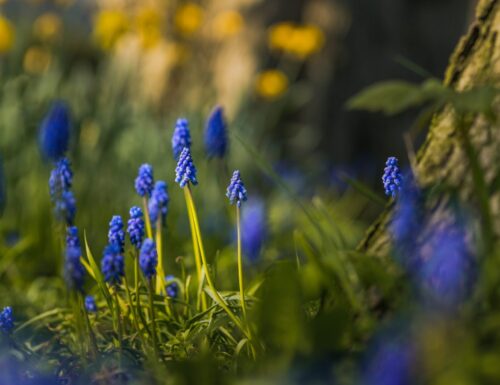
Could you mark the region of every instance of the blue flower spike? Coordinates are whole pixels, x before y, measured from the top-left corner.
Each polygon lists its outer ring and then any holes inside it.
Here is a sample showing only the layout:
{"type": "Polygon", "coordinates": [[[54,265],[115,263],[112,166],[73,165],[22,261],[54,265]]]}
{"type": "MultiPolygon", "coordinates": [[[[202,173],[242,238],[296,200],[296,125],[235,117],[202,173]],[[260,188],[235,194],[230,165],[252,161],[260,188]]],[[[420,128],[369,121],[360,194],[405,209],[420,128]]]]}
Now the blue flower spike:
{"type": "Polygon", "coordinates": [[[254,262],[258,260],[262,247],[267,236],[267,223],[265,206],[263,201],[254,198],[249,200],[248,204],[246,204],[242,211],[242,218],[241,222],[242,232],[242,244],[243,252],[249,261],[254,262]]]}
{"type": "Polygon", "coordinates": [[[137,178],[135,180],[135,189],[139,196],[144,197],[150,197],[154,187],[154,178],[153,169],[151,165],[147,164],[142,164],[139,169],[137,178]]]}
{"type": "Polygon", "coordinates": [[[116,215],[112,217],[112,218],[109,224],[108,239],[108,244],[116,244],[119,248],[120,252],[122,253],[124,252],[125,236],[123,220],[120,215],[116,215]]]}
{"type": "Polygon", "coordinates": [[[204,140],[205,142],[205,149],[208,157],[211,158],[215,157],[222,158],[226,155],[228,148],[227,125],[224,115],[223,107],[219,106],[216,106],[209,116],[206,123],[204,140]]]}
{"type": "Polygon", "coordinates": [[[172,147],[174,158],[177,161],[183,149],[186,147],[189,149],[191,148],[191,138],[188,119],[183,118],[177,119],[174,131],[172,138],[172,147]]]}
{"type": "Polygon", "coordinates": [[[163,225],[165,223],[165,219],[168,211],[168,205],[169,201],[168,188],[166,182],[162,181],[157,181],[148,204],[148,209],[150,217],[151,222],[153,226],[157,223],[158,218],[161,216],[163,225]]]}
{"type": "Polygon", "coordinates": [[[112,285],[118,285],[121,281],[124,276],[124,259],[120,252],[119,247],[115,244],[110,244],[105,248],[101,262],[101,269],[104,276],[105,281],[112,285]]]}
{"type": "Polygon", "coordinates": [[[227,188],[226,196],[229,198],[230,204],[234,205],[235,204],[240,208],[242,203],[247,200],[247,191],[241,179],[240,172],[239,170],[234,170],[229,186],[227,188]]]}
{"type": "Polygon", "coordinates": [[[176,177],[175,181],[183,188],[189,183],[197,186],[198,180],[197,182],[196,175],[197,171],[194,165],[189,148],[185,147],[182,151],[179,157],[178,163],[176,169],[176,177]]]}
{"type": "Polygon", "coordinates": [[[63,157],[68,148],[70,135],[71,122],[69,108],[66,103],[59,101],[55,101],[51,106],[41,125],[39,139],[41,151],[45,157],[53,161],[56,161],[63,157]]]}
{"type": "Polygon", "coordinates": [[[157,255],[156,246],[152,239],[147,238],[143,243],[140,251],[139,260],[139,264],[142,271],[145,277],[149,280],[153,278],[156,273],[156,268],[158,263],[158,259],[157,255]]]}
{"type": "Polygon", "coordinates": [[[394,157],[389,157],[386,162],[386,165],[382,179],[386,195],[394,198],[402,188],[402,175],[401,175],[398,163],[398,159],[394,157]]]}
{"type": "Polygon", "coordinates": [[[97,307],[95,300],[95,298],[91,295],[87,295],[85,298],[85,303],[84,301],[86,311],[89,313],[97,313],[98,308],[97,307]]]}
{"type": "Polygon", "coordinates": [[[67,244],[65,257],[64,270],[64,277],[67,285],[69,289],[74,290],[80,291],[83,285],[85,276],[85,268],[81,262],[80,258],[82,254],[80,246],[74,246],[70,244],[67,244]]]}
{"type": "Polygon", "coordinates": [[[166,290],[167,296],[171,298],[175,298],[178,296],[179,288],[179,287],[173,275],[168,275],[165,277],[166,285],[166,290]]]}
{"type": "Polygon", "coordinates": [[[2,332],[9,335],[14,327],[14,321],[12,309],[10,306],[8,306],[3,308],[3,309],[0,313],[0,329],[2,332]]]}
{"type": "Polygon", "coordinates": [[[129,212],[130,218],[127,225],[127,231],[129,235],[130,241],[134,247],[138,250],[141,248],[142,243],[144,236],[145,230],[145,226],[142,209],[134,205],[129,212]]]}

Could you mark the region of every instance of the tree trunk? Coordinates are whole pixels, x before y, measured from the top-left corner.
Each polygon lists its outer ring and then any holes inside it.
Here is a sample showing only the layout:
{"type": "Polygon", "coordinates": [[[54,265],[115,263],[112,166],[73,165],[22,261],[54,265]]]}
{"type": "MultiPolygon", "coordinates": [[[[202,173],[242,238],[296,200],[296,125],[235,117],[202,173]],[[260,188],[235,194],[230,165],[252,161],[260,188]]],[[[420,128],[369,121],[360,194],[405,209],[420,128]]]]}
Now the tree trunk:
{"type": "MultiPolygon", "coordinates": [[[[419,184],[422,188],[443,184],[456,190],[460,201],[479,208],[480,204],[471,166],[469,162],[456,115],[451,107],[445,107],[434,116],[425,141],[416,155],[415,173],[419,184]]],[[[446,85],[458,91],[466,90],[476,86],[488,84],[499,88],[500,81],[500,0],[481,0],[477,6],[476,17],[468,33],[460,42],[451,58],[444,81],[446,85]]],[[[482,116],[475,116],[465,121],[465,128],[477,156],[479,165],[483,169],[487,191],[492,233],[493,241],[500,240],[500,131],[498,119],[493,123],[482,116]]],[[[378,255],[387,255],[391,247],[391,238],[388,228],[395,207],[392,201],[387,209],[368,231],[366,236],[359,246],[361,250],[378,255]]],[[[442,193],[432,202],[431,221],[440,220],[452,197],[447,193],[442,193]]],[[[497,97],[494,107],[495,115],[499,117],[500,105],[497,97]]]]}

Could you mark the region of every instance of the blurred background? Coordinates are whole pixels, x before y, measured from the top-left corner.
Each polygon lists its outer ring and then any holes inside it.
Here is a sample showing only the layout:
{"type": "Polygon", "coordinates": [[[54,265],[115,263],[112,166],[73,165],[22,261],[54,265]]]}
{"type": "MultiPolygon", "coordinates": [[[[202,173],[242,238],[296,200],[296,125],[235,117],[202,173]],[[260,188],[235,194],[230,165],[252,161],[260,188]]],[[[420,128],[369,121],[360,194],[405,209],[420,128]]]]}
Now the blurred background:
{"type": "Polygon", "coordinates": [[[184,116],[190,120],[195,161],[199,169],[200,186],[195,190],[211,255],[225,256],[221,244],[230,249],[234,238],[230,215],[219,215],[229,209],[223,197],[231,169],[240,168],[251,196],[265,198],[273,238],[263,254],[269,261],[291,253],[289,238],[297,217],[283,198],[283,189],[276,189],[276,175],[285,182],[286,190],[299,197],[321,197],[339,225],[348,228],[346,242],[353,247],[382,208],[365,199],[348,194],[344,176],[356,177],[383,195],[379,178],[387,156],[394,155],[407,164],[402,134],[416,117],[416,110],[392,118],[346,109],[345,102],[358,91],[379,80],[398,78],[416,81],[432,76],[442,78],[450,54],[471,20],[475,0],[381,0],[374,2],[355,0],[244,0],[192,1],[160,0],[0,0],[0,158],[4,177],[0,191],[2,249],[1,276],[23,293],[25,285],[47,285],[43,277],[60,274],[61,257],[47,186],[51,163],[43,160],[38,147],[39,126],[54,99],[63,99],[70,105],[73,125],[69,155],[75,174],[75,194],[78,204],[77,225],[84,231],[98,256],[106,242],[107,225],[113,213],[127,217],[129,206],[140,203],[132,187],[139,165],[147,161],[155,167],[155,178],[166,180],[171,187],[171,207],[167,226],[168,256],[177,256],[189,250],[189,231],[181,192],[173,185],[175,162],[171,153],[171,139],[176,119],[184,116]],[[203,131],[207,116],[216,104],[224,107],[230,139],[229,154],[223,159],[207,159],[203,151],[203,131]]]}

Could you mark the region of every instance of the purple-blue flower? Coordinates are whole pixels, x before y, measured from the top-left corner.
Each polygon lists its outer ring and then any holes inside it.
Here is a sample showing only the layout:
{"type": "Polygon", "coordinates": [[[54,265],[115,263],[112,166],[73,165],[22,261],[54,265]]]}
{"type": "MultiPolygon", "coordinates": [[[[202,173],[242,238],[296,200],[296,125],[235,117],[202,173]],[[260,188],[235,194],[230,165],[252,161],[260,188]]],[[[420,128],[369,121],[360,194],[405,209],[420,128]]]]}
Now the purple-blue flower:
{"type": "Polygon", "coordinates": [[[73,175],[71,168],[71,164],[67,158],[60,158],[55,164],[55,166],[51,173],[49,180],[49,186],[51,198],[54,200],[57,199],[58,194],[68,190],[72,187],[73,175]]]}
{"type": "Polygon", "coordinates": [[[84,282],[85,273],[85,269],[80,259],[81,255],[81,248],[76,246],[67,245],[66,250],[64,268],[64,277],[67,285],[69,289],[76,290],[81,290],[84,282]]]}
{"type": "Polygon", "coordinates": [[[0,330],[4,333],[9,334],[12,330],[14,327],[14,321],[12,309],[10,306],[8,306],[3,308],[3,309],[0,313],[0,330]]]}
{"type": "Polygon", "coordinates": [[[108,242],[110,244],[116,244],[119,248],[119,249],[122,254],[124,250],[125,238],[124,225],[121,216],[116,215],[112,217],[110,223],[109,221],[108,242]]]}
{"type": "Polygon", "coordinates": [[[198,184],[196,177],[197,172],[193,162],[189,148],[185,147],[182,151],[180,155],[176,169],[176,177],[175,181],[179,184],[181,188],[185,187],[188,183],[192,183],[194,185],[198,184]]]}
{"type": "Polygon", "coordinates": [[[262,247],[267,236],[267,223],[265,205],[263,201],[259,199],[250,199],[248,203],[242,208],[241,231],[241,237],[243,253],[249,261],[256,262],[260,254],[262,247]]]}
{"type": "Polygon", "coordinates": [[[51,107],[41,124],[39,140],[41,150],[44,156],[54,161],[56,161],[64,155],[68,148],[69,142],[71,125],[69,108],[65,102],[57,101],[52,103],[51,107]]]}
{"type": "Polygon", "coordinates": [[[177,119],[174,131],[172,138],[172,148],[175,161],[178,160],[180,154],[185,147],[191,149],[191,139],[189,125],[188,120],[184,118],[179,118],[181,119],[177,119]]]}
{"type": "Polygon", "coordinates": [[[165,277],[166,285],[166,292],[168,297],[172,298],[176,298],[178,294],[179,290],[179,287],[176,281],[174,279],[176,278],[172,275],[168,275],[165,277]]]}
{"type": "Polygon", "coordinates": [[[399,167],[397,158],[393,157],[389,157],[386,162],[386,165],[382,179],[386,195],[388,196],[395,197],[401,188],[402,186],[402,176],[399,167]]]}
{"type": "Polygon", "coordinates": [[[163,181],[157,181],[148,204],[148,208],[151,222],[154,226],[156,224],[158,219],[161,213],[162,222],[164,225],[168,209],[169,198],[167,184],[163,181]]]}
{"type": "Polygon", "coordinates": [[[66,246],[69,247],[76,247],[80,248],[81,247],[78,233],[78,228],[75,226],[68,226],[66,232],[66,246]]]}
{"type": "Polygon", "coordinates": [[[229,186],[227,188],[226,196],[229,198],[230,204],[235,204],[240,208],[242,202],[247,200],[247,191],[241,179],[239,170],[234,170],[229,186]]]}
{"type": "Polygon", "coordinates": [[[76,199],[71,191],[64,191],[61,195],[60,199],[56,201],[55,208],[56,217],[60,220],[64,220],[67,225],[72,225],[74,221],[74,218],[76,214],[76,199]]]}
{"type": "Polygon", "coordinates": [[[227,126],[224,116],[223,108],[220,106],[216,106],[209,116],[206,123],[204,140],[205,142],[205,149],[209,158],[216,157],[222,158],[226,155],[228,147],[227,126]]]}
{"type": "Polygon", "coordinates": [[[147,164],[142,164],[139,169],[137,178],[135,180],[135,189],[139,196],[144,197],[150,197],[152,191],[154,186],[154,180],[153,169],[151,165],[147,164]]]}
{"type": "Polygon", "coordinates": [[[98,309],[96,304],[95,299],[92,295],[87,295],[85,298],[85,309],[90,313],[96,313],[98,309]]]}
{"type": "Polygon", "coordinates": [[[145,228],[145,224],[143,218],[143,212],[139,207],[135,206],[129,210],[130,219],[128,220],[127,231],[129,235],[130,240],[133,246],[138,250],[141,248],[143,237],[144,239],[145,228]]]}
{"type": "Polygon", "coordinates": [[[148,238],[144,240],[141,248],[139,258],[139,264],[142,271],[144,275],[147,279],[151,279],[156,273],[156,268],[158,263],[158,259],[157,255],[156,246],[153,240],[148,238]]]}
{"type": "Polygon", "coordinates": [[[112,285],[119,285],[124,275],[124,258],[120,252],[119,247],[115,244],[110,244],[105,248],[101,262],[101,269],[104,276],[105,281],[112,285]]]}

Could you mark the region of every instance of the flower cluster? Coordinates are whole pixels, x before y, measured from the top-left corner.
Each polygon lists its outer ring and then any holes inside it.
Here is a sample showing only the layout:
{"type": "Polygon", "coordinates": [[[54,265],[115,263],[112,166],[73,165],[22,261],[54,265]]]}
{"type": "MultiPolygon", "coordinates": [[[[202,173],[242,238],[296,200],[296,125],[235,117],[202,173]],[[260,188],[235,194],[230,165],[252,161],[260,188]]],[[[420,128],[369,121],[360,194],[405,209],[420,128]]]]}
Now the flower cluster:
{"type": "Polygon", "coordinates": [[[78,234],[78,229],[74,226],[72,226],[67,229],[65,258],[64,269],[64,277],[67,285],[70,289],[77,290],[81,290],[84,282],[85,272],[84,266],[82,264],[80,258],[82,254],[78,234]]]}
{"type": "Polygon", "coordinates": [[[389,196],[395,197],[401,188],[402,184],[402,176],[399,167],[397,158],[393,157],[389,157],[386,162],[386,165],[382,179],[386,195],[389,196]]]}
{"type": "Polygon", "coordinates": [[[153,169],[151,165],[147,164],[142,164],[139,169],[137,178],[135,180],[135,189],[139,196],[144,197],[150,197],[154,186],[154,182],[153,169]]]}
{"type": "Polygon", "coordinates": [[[0,313],[0,330],[5,333],[8,334],[11,332],[14,327],[14,319],[12,313],[12,307],[8,306],[3,308],[3,309],[0,313]]]}
{"type": "Polygon", "coordinates": [[[112,285],[119,285],[124,275],[124,258],[120,252],[119,247],[115,244],[109,244],[105,249],[103,253],[103,257],[101,261],[101,269],[104,275],[105,281],[112,285]]]}
{"type": "Polygon", "coordinates": [[[124,251],[125,239],[124,225],[121,216],[115,214],[112,218],[109,224],[108,239],[108,243],[117,245],[121,253],[125,252],[124,251]]]}
{"type": "Polygon", "coordinates": [[[174,281],[175,277],[172,275],[168,275],[165,277],[166,285],[166,290],[167,296],[171,298],[175,298],[178,296],[179,288],[178,284],[174,281]]]}
{"type": "Polygon", "coordinates": [[[191,147],[191,139],[189,125],[188,120],[183,118],[177,119],[172,139],[172,149],[175,160],[178,160],[180,154],[186,146],[189,150],[191,147]]]}
{"type": "Polygon", "coordinates": [[[189,148],[185,147],[182,151],[180,155],[176,169],[176,176],[175,181],[179,184],[181,188],[185,187],[189,182],[195,185],[198,183],[196,176],[196,169],[192,160],[191,154],[189,148]]]}
{"type": "Polygon", "coordinates": [[[206,122],[205,135],[205,146],[206,152],[209,158],[215,157],[222,158],[226,155],[228,146],[227,130],[226,126],[227,126],[224,116],[223,108],[221,106],[217,106],[212,112],[206,122]]]}
{"type": "Polygon", "coordinates": [[[70,135],[70,129],[71,125],[69,109],[65,103],[61,101],[55,101],[52,105],[49,111],[43,121],[40,130],[40,145],[43,155],[51,160],[56,161],[63,157],[68,148],[70,135]]]}
{"type": "Polygon", "coordinates": [[[242,220],[241,224],[242,230],[242,246],[244,254],[251,262],[255,262],[258,258],[267,235],[267,223],[264,202],[258,199],[250,199],[248,203],[242,211],[242,220]]]}
{"type": "Polygon", "coordinates": [[[72,185],[73,175],[69,160],[65,158],[60,158],[55,164],[55,166],[51,173],[49,180],[49,190],[52,201],[55,207],[55,215],[58,220],[64,220],[68,225],[72,225],[76,214],[76,200],[71,190],[72,185]]]}
{"type": "Polygon", "coordinates": [[[133,246],[137,249],[141,248],[143,237],[144,239],[145,226],[143,218],[143,212],[139,207],[135,206],[129,210],[130,219],[128,220],[127,231],[129,235],[130,240],[133,246]]]}
{"type": "Polygon", "coordinates": [[[158,263],[158,259],[157,255],[156,246],[153,240],[147,238],[143,243],[140,251],[139,260],[139,264],[142,271],[144,275],[147,279],[151,279],[156,273],[156,268],[158,263]]]}
{"type": "Polygon", "coordinates": [[[168,210],[168,206],[169,200],[168,190],[166,182],[162,181],[157,181],[153,190],[151,197],[148,204],[148,208],[150,219],[154,227],[161,215],[162,223],[165,223],[165,218],[167,214],[168,210]]]}
{"type": "Polygon", "coordinates": [[[87,295],[84,302],[85,308],[89,313],[96,313],[98,309],[96,304],[95,299],[92,295],[87,295]]]}
{"type": "Polygon", "coordinates": [[[231,204],[235,204],[239,207],[241,207],[241,203],[247,200],[247,191],[241,179],[239,170],[234,170],[229,186],[227,188],[226,196],[228,197],[231,204]]]}

